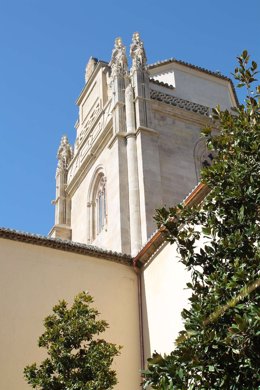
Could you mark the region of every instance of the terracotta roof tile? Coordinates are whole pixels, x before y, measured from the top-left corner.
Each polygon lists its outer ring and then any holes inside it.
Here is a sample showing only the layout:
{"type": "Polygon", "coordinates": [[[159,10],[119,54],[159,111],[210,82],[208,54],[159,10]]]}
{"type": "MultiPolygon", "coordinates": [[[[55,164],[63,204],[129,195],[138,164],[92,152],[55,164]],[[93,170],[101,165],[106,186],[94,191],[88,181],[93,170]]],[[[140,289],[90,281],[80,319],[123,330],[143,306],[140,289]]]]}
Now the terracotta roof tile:
{"type": "Polygon", "coordinates": [[[174,63],[186,66],[193,69],[209,74],[219,78],[225,79],[226,80],[232,82],[231,79],[226,76],[223,75],[219,72],[215,72],[199,66],[180,60],[178,60],[174,58],[164,60],[156,62],[147,66],[148,69],[152,69],[155,68],[159,66],[166,65],[172,63],[174,63]]]}
{"type": "Polygon", "coordinates": [[[0,228],[0,238],[8,239],[12,240],[26,243],[34,245],[38,245],[55,249],[65,251],[96,257],[121,263],[131,266],[132,264],[131,256],[124,254],[102,249],[97,247],[67,240],[64,240],[56,238],[52,238],[40,235],[22,232],[15,230],[4,228],[0,228]]]}
{"type": "Polygon", "coordinates": [[[175,87],[174,86],[169,84],[155,79],[151,77],[150,79],[150,83],[151,82],[154,84],[165,87],[169,89],[173,89],[174,91],[175,87]]]}

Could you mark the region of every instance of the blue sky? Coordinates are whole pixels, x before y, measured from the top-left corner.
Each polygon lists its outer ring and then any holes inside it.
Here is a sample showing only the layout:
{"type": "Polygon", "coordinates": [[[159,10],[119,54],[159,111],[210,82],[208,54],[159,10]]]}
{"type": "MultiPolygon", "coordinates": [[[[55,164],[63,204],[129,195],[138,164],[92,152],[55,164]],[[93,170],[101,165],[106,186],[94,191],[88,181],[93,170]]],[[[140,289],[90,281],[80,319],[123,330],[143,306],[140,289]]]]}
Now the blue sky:
{"type": "Polygon", "coordinates": [[[144,42],[149,63],[173,57],[228,75],[234,70],[236,56],[246,48],[260,66],[260,47],[259,38],[260,16],[260,1],[222,0],[215,2],[207,0],[188,0],[184,1],[168,0],[132,1],[44,0],[0,0],[0,121],[1,150],[0,157],[1,175],[0,198],[0,226],[46,235],[54,223],[54,207],[50,203],[55,197],[56,152],[62,135],[66,133],[72,143],[75,137],[74,124],[77,118],[76,99],[84,85],[84,76],[85,66],[90,56],[109,61],[115,38],[121,36],[125,44],[129,46],[133,32],[139,31],[144,42]]]}

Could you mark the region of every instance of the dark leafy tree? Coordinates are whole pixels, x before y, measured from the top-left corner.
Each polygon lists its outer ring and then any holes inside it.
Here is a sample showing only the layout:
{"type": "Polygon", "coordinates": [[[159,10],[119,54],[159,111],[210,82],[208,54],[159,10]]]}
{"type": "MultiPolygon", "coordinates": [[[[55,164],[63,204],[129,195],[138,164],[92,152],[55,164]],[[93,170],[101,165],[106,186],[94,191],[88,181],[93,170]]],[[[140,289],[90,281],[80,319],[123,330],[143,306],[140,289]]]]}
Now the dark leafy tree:
{"type": "Polygon", "coordinates": [[[115,371],[111,370],[111,365],[114,357],[118,355],[120,347],[97,338],[99,334],[105,331],[109,324],[102,320],[97,320],[98,311],[91,307],[93,300],[91,296],[84,292],[75,297],[75,299],[70,309],[64,300],[60,301],[53,309],[53,314],[47,317],[44,321],[45,332],[39,337],[39,346],[47,349],[48,357],[37,367],[36,363],[24,369],[24,374],[27,381],[32,387],[41,390],[97,390],[112,389],[117,382],[115,371]]]}
{"type": "Polygon", "coordinates": [[[164,225],[169,242],[177,244],[181,261],[191,273],[192,281],[186,285],[191,290],[190,307],[182,312],[185,329],[179,334],[174,351],[166,357],[156,353],[148,361],[148,368],[144,374],[144,389],[150,385],[153,389],[170,390],[202,390],[206,389],[251,390],[260,390],[260,205],[260,86],[254,87],[257,73],[257,63],[251,62],[246,50],[238,58],[238,65],[233,75],[239,82],[238,87],[246,87],[247,96],[244,104],[230,111],[221,111],[219,106],[213,110],[213,122],[202,131],[207,140],[207,145],[215,157],[211,166],[202,169],[202,181],[211,190],[201,205],[189,208],[180,205],[168,210],[164,208],[157,211],[156,219],[159,226],[164,225]]]}

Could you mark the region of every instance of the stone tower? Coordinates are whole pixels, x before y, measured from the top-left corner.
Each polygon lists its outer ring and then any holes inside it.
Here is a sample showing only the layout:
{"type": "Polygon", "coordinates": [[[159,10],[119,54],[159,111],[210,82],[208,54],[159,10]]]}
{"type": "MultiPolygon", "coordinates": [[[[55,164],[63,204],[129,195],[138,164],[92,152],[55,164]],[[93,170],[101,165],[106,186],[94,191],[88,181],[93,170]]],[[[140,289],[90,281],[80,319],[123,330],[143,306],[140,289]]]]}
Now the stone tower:
{"type": "Polygon", "coordinates": [[[210,158],[200,137],[200,129],[209,121],[210,109],[219,103],[223,109],[236,105],[236,98],[231,80],[224,76],[184,62],[172,59],[148,65],[143,43],[138,33],[134,33],[130,49],[131,65],[129,69],[126,49],[120,37],[116,39],[110,62],[99,61],[91,56],[86,68],[85,79],[86,83],[77,101],[79,109],[79,117],[76,123],[76,138],[73,153],[66,137],[63,137],[58,153],[58,165],[56,177],[55,224],[50,233],[51,237],[58,237],[134,255],[138,252],[156,228],[153,219],[155,209],[164,205],[170,206],[182,201],[197,183],[199,176],[199,169],[210,158]]]}

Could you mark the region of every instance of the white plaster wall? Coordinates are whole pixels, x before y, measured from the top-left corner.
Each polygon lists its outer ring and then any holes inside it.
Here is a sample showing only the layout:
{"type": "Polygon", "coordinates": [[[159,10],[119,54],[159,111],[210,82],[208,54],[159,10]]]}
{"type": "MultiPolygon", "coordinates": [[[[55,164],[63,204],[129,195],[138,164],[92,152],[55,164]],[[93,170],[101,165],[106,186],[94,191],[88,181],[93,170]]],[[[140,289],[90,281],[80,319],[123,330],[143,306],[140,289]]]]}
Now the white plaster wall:
{"type": "Polygon", "coordinates": [[[176,89],[176,96],[201,104],[205,106],[214,107],[220,103],[222,109],[230,108],[231,102],[227,87],[227,82],[223,80],[217,78],[211,77],[203,77],[202,75],[194,74],[178,69],[175,70],[176,89]]]}
{"type": "Polygon", "coordinates": [[[111,261],[93,257],[81,255],[4,239],[0,239],[0,311],[1,315],[0,338],[0,364],[1,368],[0,383],[0,390],[28,390],[32,388],[23,380],[23,370],[25,366],[35,361],[40,362],[45,356],[44,349],[38,348],[37,343],[38,338],[43,332],[43,319],[50,314],[53,306],[62,298],[70,302],[80,291],[87,290],[94,298],[94,305],[101,313],[100,318],[104,319],[109,323],[110,327],[103,336],[106,340],[123,346],[121,355],[115,359],[114,367],[118,374],[119,383],[115,389],[120,390],[133,390],[139,388],[140,378],[140,358],[137,283],[136,275],[132,268],[111,261]]]}
{"type": "Polygon", "coordinates": [[[189,291],[185,289],[186,284],[189,280],[189,275],[182,264],[178,261],[178,257],[175,245],[171,245],[167,243],[157,252],[145,267],[143,274],[143,288],[142,286],[143,302],[144,342],[145,356],[146,360],[155,350],[159,353],[170,353],[174,348],[174,343],[179,331],[183,330],[183,325],[181,316],[181,312],[183,308],[188,306],[189,291]]]}
{"type": "Polygon", "coordinates": [[[232,101],[228,87],[228,81],[207,74],[191,68],[174,63],[163,65],[149,70],[150,75],[155,78],[160,75],[161,81],[167,82],[170,73],[167,73],[167,79],[163,79],[162,72],[172,72],[175,80],[175,85],[174,96],[210,107],[214,107],[218,104],[220,104],[222,109],[229,108],[234,105],[234,101],[232,101]]]}

